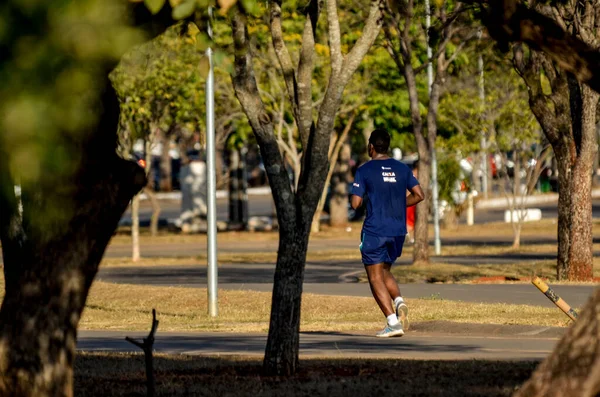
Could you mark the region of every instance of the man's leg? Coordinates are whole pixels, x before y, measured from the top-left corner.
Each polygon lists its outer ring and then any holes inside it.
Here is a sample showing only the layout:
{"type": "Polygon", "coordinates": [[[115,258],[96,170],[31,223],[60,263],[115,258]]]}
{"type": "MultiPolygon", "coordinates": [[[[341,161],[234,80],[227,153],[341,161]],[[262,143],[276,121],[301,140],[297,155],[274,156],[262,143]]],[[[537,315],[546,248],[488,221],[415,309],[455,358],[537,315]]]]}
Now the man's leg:
{"type": "Polygon", "coordinates": [[[391,263],[384,263],[383,267],[384,277],[384,281],[389,294],[392,300],[397,300],[395,299],[401,296],[401,294],[398,285],[393,275],[390,270],[391,270],[391,263]]]}
{"type": "Polygon", "coordinates": [[[384,274],[386,287],[393,302],[393,307],[395,308],[395,312],[398,319],[402,324],[404,331],[408,330],[410,324],[408,318],[408,308],[402,297],[397,283],[395,278],[391,272],[391,263],[384,263],[384,274]]]}
{"type": "Polygon", "coordinates": [[[385,264],[381,263],[377,263],[379,264],[365,265],[370,287],[374,298],[382,311],[387,318],[390,314],[395,314],[395,311],[392,305],[392,298],[387,287],[387,280],[385,268],[385,264]]]}

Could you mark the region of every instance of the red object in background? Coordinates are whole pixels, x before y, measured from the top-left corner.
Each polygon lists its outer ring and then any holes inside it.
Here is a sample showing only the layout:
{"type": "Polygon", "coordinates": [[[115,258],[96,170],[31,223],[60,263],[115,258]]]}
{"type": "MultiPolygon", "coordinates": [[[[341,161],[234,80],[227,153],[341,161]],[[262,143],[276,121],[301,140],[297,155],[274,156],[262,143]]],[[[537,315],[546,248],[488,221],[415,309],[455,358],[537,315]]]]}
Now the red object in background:
{"type": "Polygon", "coordinates": [[[495,160],[493,155],[490,155],[489,158],[489,163],[492,177],[494,177],[494,179],[497,175],[497,168],[495,160]]]}
{"type": "Polygon", "coordinates": [[[146,161],[143,159],[138,160],[138,165],[145,169],[146,165],[146,161]]]}
{"type": "Polygon", "coordinates": [[[414,229],[415,221],[416,210],[416,206],[410,206],[412,207],[407,207],[406,215],[406,219],[407,227],[410,229],[414,229]]]}

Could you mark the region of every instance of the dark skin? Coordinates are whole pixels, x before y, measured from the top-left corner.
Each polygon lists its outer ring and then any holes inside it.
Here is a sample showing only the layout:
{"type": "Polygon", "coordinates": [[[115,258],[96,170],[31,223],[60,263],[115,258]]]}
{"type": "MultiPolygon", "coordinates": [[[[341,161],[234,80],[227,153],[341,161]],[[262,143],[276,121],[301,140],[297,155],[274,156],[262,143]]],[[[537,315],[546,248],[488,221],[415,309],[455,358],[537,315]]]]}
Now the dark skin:
{"type": "MultiPolygon", "coordinates": [[[[392,265],[389,263],[380,263],[365,266],[371,290],[375,300],[386,317],[395,313],[392,303],[392,301],[401,295],[396,281],[390,270],[392,265]]],[[[408,191],[410,192],[406,199],[407,207],[413,206],[424,200],[424,193],[419,184],[408,191]]],[[[370,143],[368,149],[369,156],[374,160],[385,160],[390,158],[386,153],[378,153],[370,143]]],[[[359,208],[363,202],[363,198],[353,194],[351,204],[354,209],[359,208]]]]}

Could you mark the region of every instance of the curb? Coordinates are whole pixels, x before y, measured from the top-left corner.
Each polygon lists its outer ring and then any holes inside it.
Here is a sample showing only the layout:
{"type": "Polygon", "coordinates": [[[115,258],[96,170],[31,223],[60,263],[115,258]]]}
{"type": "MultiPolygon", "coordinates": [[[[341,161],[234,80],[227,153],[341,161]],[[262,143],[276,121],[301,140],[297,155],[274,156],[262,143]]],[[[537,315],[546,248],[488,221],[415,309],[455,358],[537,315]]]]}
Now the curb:
{"type": "MultiPolygon", "coordinates": [[[[524,204],[526,206],[540,204],[557,203],[559,195],[556,193],[546,193],[548,194],[528,196],[524,198],[524,204]]],[[[475,209],[504,209],[508,208],[507,199],[503,197],[502,198],[484,199],[478,201],[475,205],[475,209]]],[[[592,193],[591,195],[593,199],[600,198],[600,189],[592,189],[592,193]]]]}

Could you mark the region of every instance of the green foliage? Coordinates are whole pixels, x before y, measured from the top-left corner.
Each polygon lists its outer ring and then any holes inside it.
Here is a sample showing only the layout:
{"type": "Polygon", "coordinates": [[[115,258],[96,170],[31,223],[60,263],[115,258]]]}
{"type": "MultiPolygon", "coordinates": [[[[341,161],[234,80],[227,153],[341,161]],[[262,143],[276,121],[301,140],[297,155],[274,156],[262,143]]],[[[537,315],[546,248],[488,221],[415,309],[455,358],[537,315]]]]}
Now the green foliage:
{"type": "Polygon", "coordinates": [[[144,3],[148,9],[149,9],[152,14],[156,14],[161,10],[165,3],[165,0],[144,0],[144,3]]]}
{"type": "Polygon", "coordinates": [[[199,131],[203,124],[204,88],[205,81],[201,76],[199,65],[205,57],[203,53],[197,50],[195,43],[197,31],[190,27],[182,33],[182,25],[176,25],[155,39],[138,47],[127,54],[110,76],[121,100],[122,117],[126,126],[130,128],[133,139],[141,138],[159,128],[164,131],[171,131],[177,128],[189,134],[199,131]]]}
{"type": "MultiPolygon", "coordinates": [[[[482,103],[479,94],[479,78],[476,71],[476,62],[459,74],[451,78],[440,104],[439,123],[441,131],[440,142],[445,150],[466,155],[472,152],[481,150],[480,143],[482,131],[488,138],[490,150],[508,151],[514,141],[530,142],[538,137],[539,126],[530,110],[526,88],[522,81],[508,62],[491,54],[485,62],[486,68],[484,76],[485,97],[482,103]]],[[[471,53],[472,57],[476,59],[477,53],[471,53]]]]}
{"type": "Polygon", "coordinates": [[[86,154],[80,152],[80,143],[88,137],[89,129],[96,125],[101,108],[100,98],[107,72],[128,48],[144,39],[142,33],[130,27],[125,3],[119,0],[29,1],[8,0],[3,3],[0,15],[0,81],[1,144],[4,149],[3,159],[7,161],[13,178],[18,183],[38,183],[42,181],[49,184],[76,171],[80,159],[86,154]]]}
{"type": "Polygon", "coordinates": [[[453,206],[457,204],[452,194],[457,189],[457,184],[461,179],[461,169],[459,163],[455,157],[447,155],[441,157],[438,162],[438,175],[439,197],[441,200],[445,200],[453,206]]]}
{"type": "Polygon", "coordinates": [[[196,9],[199,2],[195,0],[183,0],[173,8],[172,15],[174,19],[179,20],[184,19],[192,15],[196,9]]]}

